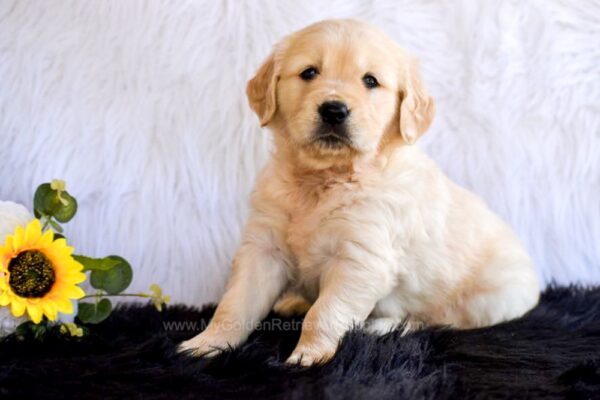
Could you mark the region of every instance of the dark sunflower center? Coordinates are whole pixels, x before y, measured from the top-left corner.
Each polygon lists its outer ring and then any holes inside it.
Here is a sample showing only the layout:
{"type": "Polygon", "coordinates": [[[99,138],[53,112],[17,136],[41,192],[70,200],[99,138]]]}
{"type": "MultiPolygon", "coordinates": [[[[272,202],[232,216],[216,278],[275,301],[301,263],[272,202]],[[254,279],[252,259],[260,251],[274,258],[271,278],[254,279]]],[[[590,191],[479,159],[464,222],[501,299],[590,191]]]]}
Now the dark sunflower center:
{"type": "Polygon", "coordinates": [[[42,252],[35,250],[28,250],[20,253],[10,261],[8,266],[9,278],[9,284],[13,292],[21,297],[32,298],[37,298],[42,297],[50,291],[55,281],[55,275],[53,265],[42,252]]]}

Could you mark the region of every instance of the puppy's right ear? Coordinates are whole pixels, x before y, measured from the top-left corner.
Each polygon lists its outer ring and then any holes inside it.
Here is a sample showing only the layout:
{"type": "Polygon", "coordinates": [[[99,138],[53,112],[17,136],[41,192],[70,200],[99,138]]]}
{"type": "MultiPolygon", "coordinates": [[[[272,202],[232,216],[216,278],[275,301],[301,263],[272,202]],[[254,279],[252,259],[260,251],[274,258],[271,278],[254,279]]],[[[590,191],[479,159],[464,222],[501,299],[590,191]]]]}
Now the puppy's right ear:
{"type": "Polygon", "coordinates": [[[254,77],[247,83],[246,93],[251,107],[258,116],[260,120],[261,126],[266,126],[272,119],[276,111],[276,87],[279,77],[276,70],[275,59],[274,54],[271,54],[259,69],[254,77]]]}
{"type": "Polygon", "coordinates": [[[417,61],[409,59],[405,63],[402,73],[405,82],[405,86],[401,94],[400,111],[400,121],[399,121],[401,136],[407,144],[413,144],[429,127],[435,115],[435,103],[424,87],[418,68],[417,61]]]}

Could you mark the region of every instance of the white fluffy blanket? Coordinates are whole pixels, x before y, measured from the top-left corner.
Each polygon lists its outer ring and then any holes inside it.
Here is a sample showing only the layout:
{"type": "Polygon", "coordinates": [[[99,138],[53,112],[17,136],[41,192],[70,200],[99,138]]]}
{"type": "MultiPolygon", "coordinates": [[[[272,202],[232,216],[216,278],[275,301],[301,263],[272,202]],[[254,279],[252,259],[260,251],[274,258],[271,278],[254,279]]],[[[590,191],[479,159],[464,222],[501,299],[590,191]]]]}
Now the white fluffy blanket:
{"type": "Polygon", "coordinates": [[[278,38],[311,22],[330,17],[358,17],[380,26],[421,59],[425,81],[439,104],[436,122],[420,144],[454,180],[479,194],[514,227],[534,257],[542,280],[600,282],[600,4],[596,1],[422,1],[418,0],[238,1],[129,1],[1,0],[0,9],[0,198],[30,203],[36,184],[56,177],[66,179],[70,191],[80,199],[80,212],[66,232],[79,251],[94,255],[121,254],[130,260],[136,270],[134,290],[147,288],[151,282],[161,283],[174,300],[199,303],[219,299],[247,211],[247,198],[257,172],[270,152],[270,133],[262,131],[246,103],[244,85],[278,38]]]}

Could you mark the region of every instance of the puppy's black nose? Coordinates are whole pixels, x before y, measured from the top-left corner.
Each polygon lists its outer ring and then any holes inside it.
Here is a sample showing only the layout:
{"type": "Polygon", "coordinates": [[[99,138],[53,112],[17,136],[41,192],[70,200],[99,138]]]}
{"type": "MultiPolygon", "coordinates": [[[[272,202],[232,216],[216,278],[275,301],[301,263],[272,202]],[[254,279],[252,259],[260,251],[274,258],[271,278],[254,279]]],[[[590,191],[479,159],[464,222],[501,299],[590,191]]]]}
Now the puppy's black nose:
{"type": "Polygon", "coordinates": [[[325,102],[319,106],[318,111],[323,121],[329,124],[334,125],[340,124],[344,122],[348,116],[350,112],[345,104],[341,102],[337,101],[329,101],[325,102]]]}

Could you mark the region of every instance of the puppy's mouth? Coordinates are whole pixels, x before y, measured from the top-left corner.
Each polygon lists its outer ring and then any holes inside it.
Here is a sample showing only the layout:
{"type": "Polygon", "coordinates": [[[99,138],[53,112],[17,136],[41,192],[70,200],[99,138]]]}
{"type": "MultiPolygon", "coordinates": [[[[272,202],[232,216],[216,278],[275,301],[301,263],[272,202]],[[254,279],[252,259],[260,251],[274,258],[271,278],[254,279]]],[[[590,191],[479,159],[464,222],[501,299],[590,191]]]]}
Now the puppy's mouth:
{"type": "Polygon", "coordinates": [[[332,125],[321,123],[315,131],[313,142],[319,146],[329,149],[339,149],[345,147],[349,147],[353,145],[345,125],[332,125]]]}

